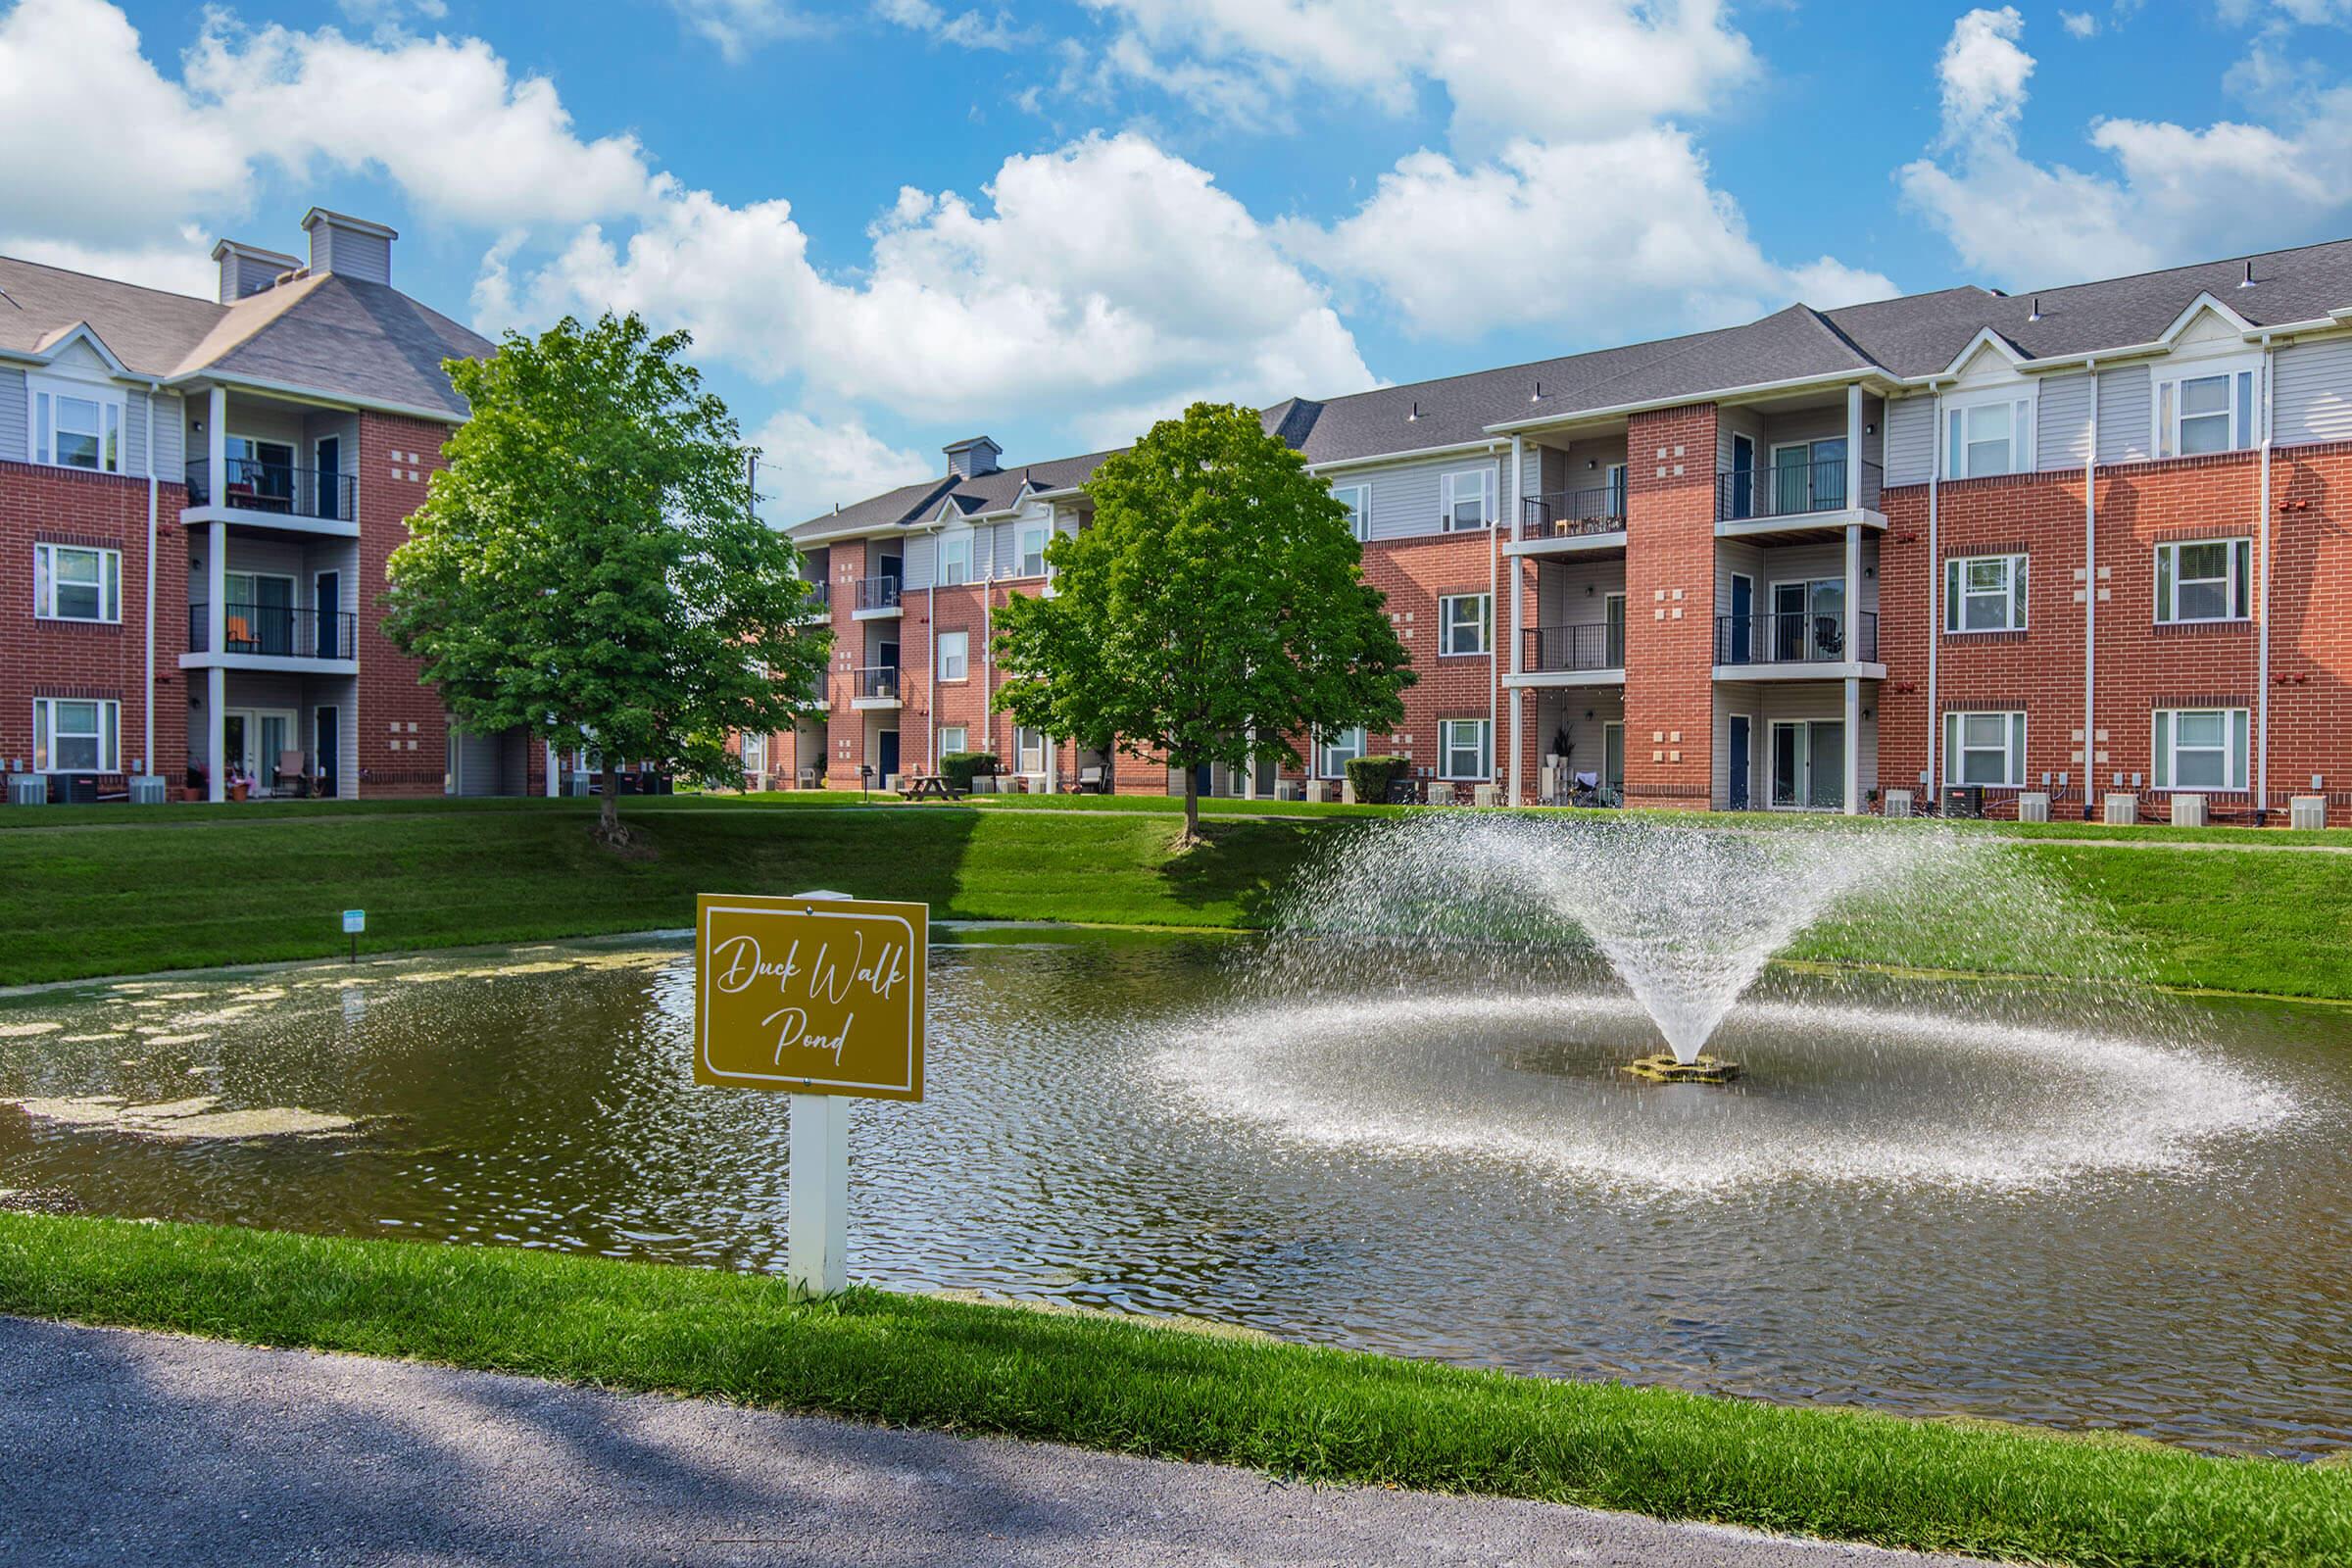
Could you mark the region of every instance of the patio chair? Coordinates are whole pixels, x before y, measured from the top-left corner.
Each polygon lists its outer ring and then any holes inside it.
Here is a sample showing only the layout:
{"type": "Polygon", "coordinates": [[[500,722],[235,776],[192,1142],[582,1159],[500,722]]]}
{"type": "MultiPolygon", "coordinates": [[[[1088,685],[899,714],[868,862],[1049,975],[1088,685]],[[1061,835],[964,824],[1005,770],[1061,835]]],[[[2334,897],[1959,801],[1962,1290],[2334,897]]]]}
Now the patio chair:
{"type": "Polygon", "coordinates": [[[299,796],[308,796],[311,792],[311,781],[306,764],[306,754],[300,750],[288,750],[278,753],[273,772],[271,788],[273,793],[285,791],[289,780],[293,783],[293,793],[299,796]]]}

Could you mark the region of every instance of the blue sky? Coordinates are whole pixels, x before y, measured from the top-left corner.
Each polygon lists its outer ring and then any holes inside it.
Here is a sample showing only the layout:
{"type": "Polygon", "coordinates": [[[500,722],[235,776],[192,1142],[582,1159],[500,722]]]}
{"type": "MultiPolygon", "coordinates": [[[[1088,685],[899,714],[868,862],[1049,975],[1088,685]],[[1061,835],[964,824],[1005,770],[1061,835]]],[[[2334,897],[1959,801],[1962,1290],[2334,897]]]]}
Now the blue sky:
{"type": "Polygon", "coordinates": [[[86,0],[21,0],[0,18],[0,251],[205,293],[216,235],[300,250],[299,214],[314,202],[394,223],[400,286],[488,332],[618,306],[696,332],[698,359],[764,447],[774,514],[783,521],[937,469],[942,442],[985,430],[1018,463],[1111,445],[1190,399],[1328,395],[1717,324],[1802,300],[1822,306],[1970,281],[2019,289],[2352,233],[2352,0],[2078,0],[2075,6],[1593,0],[604,0],[571,6],[396,0],[211,9],[86,0]]]}

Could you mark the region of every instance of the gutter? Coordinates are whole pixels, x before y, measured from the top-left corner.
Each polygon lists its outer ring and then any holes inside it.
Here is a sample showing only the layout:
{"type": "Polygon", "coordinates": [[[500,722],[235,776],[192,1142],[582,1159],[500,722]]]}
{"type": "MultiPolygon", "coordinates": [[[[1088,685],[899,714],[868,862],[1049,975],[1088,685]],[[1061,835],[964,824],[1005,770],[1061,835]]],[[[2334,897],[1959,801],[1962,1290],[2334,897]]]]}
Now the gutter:
{"type": "Polygon", "coordinates": [[[159,490],[155,444],[155,401],[161,390],[160,383],[150,380],[146,406],[146,442],[147,501],[144,608],[144,690],[142,747],[145,769],[149,776],[161,776],[154,753],[155,660],[156,640],[155,593],[157,578],[156,555],[159,530],[159,490]]]}
{"type": "MultiPolygon", "coordinates": [[[[1733,398],[1813,388],[1836,388],[1876,380],[1899,386],[1912,384],[1874,367],[1827,375],[1813,375],[1716,389],[1701,389],[1668,396],[1494,423],[1483,427],[1491,434],[1504,435],[1617,416],[1682,407],[1701,402],[1720,402],[1733,398]]],[[[1374,461],[1360,458],[1352,462],[1374,461]]]]}
{"type": "Polygon", "coordinates": [[[1937,658],[1943,630],[1943,566],[1938,555],[1939,487],[1945,419],[1939,392],[1933,379],[1928,390],[1934,398],[1930,470],[1928,481],[1928,548],[1930,580],[1930,632],[1927,674],[1928,786],[1930,801],[1941,802],[1938,750],[1940,745],[1941,717],[1937,708],[1937,658]]]}
{"type": "Polygon", "coordinates": [[[216,384],[269,394],[324,407],[357,410],[404,416],[454,427],[466,423],[471,416],[441,408],[431,408],[339,393],[292,383],[202,370],[167,378],[161,385],[172,390],[199,384],[216,384]]]}
{"type": "MultiPolygon", "coordinates": [[[[1489,454],[1499,450],[1503,443],[1500,435],[1493,435],[1487,439],[1340,459],[1305,466],[1305,471],[1314,474],[1371,465],[1405,462],[1459,455],[1489,454]]],[[[1500,431],[1502,426],[1488,426],[1489,431],[1500,431]]]]}

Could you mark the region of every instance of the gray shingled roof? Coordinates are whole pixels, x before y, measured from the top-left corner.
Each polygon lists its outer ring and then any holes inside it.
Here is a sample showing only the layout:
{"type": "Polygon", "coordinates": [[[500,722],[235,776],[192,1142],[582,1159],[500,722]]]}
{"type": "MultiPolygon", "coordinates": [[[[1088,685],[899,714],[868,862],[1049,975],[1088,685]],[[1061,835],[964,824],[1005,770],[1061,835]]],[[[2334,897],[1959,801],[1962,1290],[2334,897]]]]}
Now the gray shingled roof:
{"type": "MultiPolygon", "coordinates": [[[[1261,412],[1266,427],[1318,465],[1484,442],[1494,425],[1589,411],[1703,398],[1739,388],[1876,371],[1890,379],[1909,379],[1944,370],[1980,332],[1990,327],[2028,359],[2065,359],[2155,341],[2199,296],[2209,292],[2257,326],[2316,320],[2352,306],[2352,239],[2011,295],[1966,286],[1823,312],[1799,304],[1741,325],[1365,392],[1321,402],[1292,397],[1261,412]],[[2254,286],[2240,287],[2250,260],[2254,286]]],[[[943,477],[852,507],[793,531],[808,538],[927,518],[945,491],[989,496],[987,511],[1009,503],[1019,479],[1007,489],[993,475],[959,484],[943,477]]],[[[1032,466],[1044,490],[1079,483],[1104,454],[1032,466]],[[1067,470],[1077,475],[1047,482],[1043,476],[1067,470]]]]}
{"type": "Polygon", "coordinates": [[[1010,509],[1026,484],[1044,492],[1066,490],[1081,484],[1110,452],[1099,453],[1005,468],[965,479],[949,474],[907,485],[793,526],[790,531],[801,542],[813,543],[838,535],[855,535],[888,527],[920,525],[931,521],[944,502],[951,500],[964,515],[1010,509]]]}
{"type": "Polygon", "coordinates": [[[76,325],[85,323],[129,371],[164,381],[213,372],[227,377],[291,385],[330,397],[441,412],[462,419],[467,411],[440,366],[443,359],[486,355],[494,346],[478,334],[387,286],[326,273],[285,282],[228,306],[0,256],[0,285],[18,309],[0,300],[0,349],[41,354],[76,325]]]}

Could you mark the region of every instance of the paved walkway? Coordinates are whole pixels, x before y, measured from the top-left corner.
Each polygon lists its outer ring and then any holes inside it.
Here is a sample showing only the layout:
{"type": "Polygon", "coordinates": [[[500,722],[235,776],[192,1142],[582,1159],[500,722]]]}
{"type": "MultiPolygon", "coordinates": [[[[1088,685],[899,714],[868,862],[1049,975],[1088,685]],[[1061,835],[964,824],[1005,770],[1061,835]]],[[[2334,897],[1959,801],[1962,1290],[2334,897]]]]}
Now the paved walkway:
{"type": "Polygon", "coordinates": [[[1729,1568],[1927,1568],[1935,1559],[1517,1501],[1276,1486],[1250,1472],[1101,1454],[1053,1446],[898,1431],[669,1398],[563,1388],[517,1378],[0,1317],[0,1562],[62,1568],[96,1563],[721,1565],[1725,1565],[1729,1568]]]}

